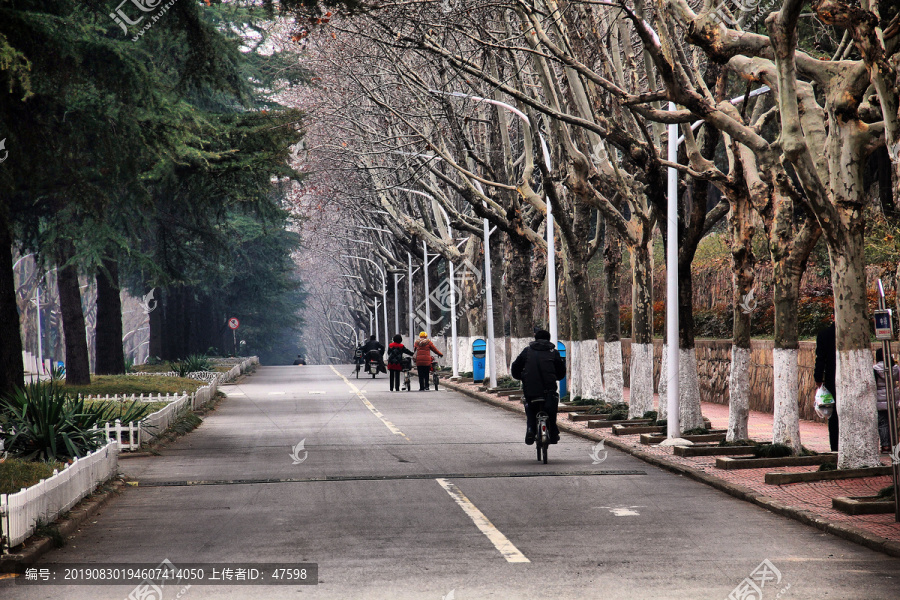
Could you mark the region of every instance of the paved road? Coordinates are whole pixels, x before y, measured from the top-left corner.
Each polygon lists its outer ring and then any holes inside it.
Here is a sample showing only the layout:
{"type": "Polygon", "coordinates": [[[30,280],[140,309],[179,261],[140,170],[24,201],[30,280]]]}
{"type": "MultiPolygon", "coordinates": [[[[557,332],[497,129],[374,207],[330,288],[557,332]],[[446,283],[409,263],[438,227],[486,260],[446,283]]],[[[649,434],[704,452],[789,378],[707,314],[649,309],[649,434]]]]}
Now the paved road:
{"type": "MultiPolygon", "coordinates": [[[[648,598],[723,599],[745,581],[765,559],[772,567],[764,575],[762,598],[892,599],[900,597],[900,561],[809,528],[612,450],[597,452],[598,464],[591,458],[592,443],[567,434],[551,452],[550,465],[537,464],[532,447],[524,446],[524,418],[451,392],[387,392],[387,378],[344,380],[351,367],[264,367],[238,385],[224,387],[229,396],[198,430],[151,458],[122,460],[121,469],[140,485],[129,489],[62,549],[48,554],[39,566],[88,561],[108,566],[123,563],[316,562],[320,568],[318,586],[166,586],[163,598],[208,599],[415,599],[648,598]]],[[[1,598],[127,599],[134,586],[24,586],[3,583],[1,598]]]]}

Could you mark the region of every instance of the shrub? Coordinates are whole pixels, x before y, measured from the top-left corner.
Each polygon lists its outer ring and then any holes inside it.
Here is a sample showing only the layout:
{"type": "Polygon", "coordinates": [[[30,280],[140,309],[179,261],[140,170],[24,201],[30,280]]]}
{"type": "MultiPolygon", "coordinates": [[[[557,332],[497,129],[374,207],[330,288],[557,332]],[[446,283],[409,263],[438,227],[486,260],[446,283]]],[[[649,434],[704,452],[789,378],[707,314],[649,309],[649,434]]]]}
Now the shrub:
{"type": "Polygon", "coordinates": [[[623,409],[619,407],[616,407],[611,410],[608,417],[608,420],[628,420],[628,413],[627,409],[623,409]]]}
{"type": "Polygon", "coordinates": [[[704,435],[708,433],[708,429],[705,426],[695,427],[696,428],[689,429],[683,432],[682,435],[704,435]]]}
{"type": "Polygon", "coordinates": [[[656,411],[646,411],[641,418],[656,421],[658,417],[658,412],[656,411]]]}
{"type": "MultiPolygon", "coordinates": [[[[28,460],[57,460],[83,456],[101,446],[106,441],[104,430],[92,428],[110,420],[114,408],[102,406],[86,406],[84,401],[69,396],[63,387],[52,381],[48,383],[32,383],[0,401],[0,425],[5,446],[11,455],[28,460]]],[[[126,421],[138,421],[148,414],[149,408],[136,401],[130,405],[121,418],[126,421]]]]}
{"type": "Polygon", "coordinates": [[[601,400],[593,398],[585,398],[580,396],[576,396],[574,402],[575,405],[580,406],[585,406],[606,405],[601,400]]]}
{"type": "Polygon", "coordinates": [[[793,452],[791,447],[783,444],[770,444],[759,444],[756,448],[754,454],[755,458],[778,458],[791,456],[793,452]]]}

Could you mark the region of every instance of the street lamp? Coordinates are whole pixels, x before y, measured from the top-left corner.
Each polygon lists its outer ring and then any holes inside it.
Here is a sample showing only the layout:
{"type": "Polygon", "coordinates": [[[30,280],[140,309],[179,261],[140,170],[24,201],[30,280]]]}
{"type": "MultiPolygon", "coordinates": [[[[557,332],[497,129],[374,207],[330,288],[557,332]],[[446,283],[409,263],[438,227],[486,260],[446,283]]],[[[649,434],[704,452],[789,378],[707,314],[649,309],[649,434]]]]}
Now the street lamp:
{"type": "Polygon", "coordinates": [[[342,321],[330,320],[329,318],[329,322],[333,323],[340,324],[350,327],[355,337],[355,344],[357,348],[359,345],[358,333],[355,327],[348,323],[342,321]]]}
{"type": "MultiPolygon", "coordinates": [[[[363,257],[352,255],[341,255],[342,257],[363,260],[368,262],[375,266],[382,279],[383,310],[384,316],[385,332],[387,338],[388,335],[388,329],[389,325],[387,313],[387,297],[386,274],[384,270],[373,260],[363,257]]],[[[376,317],[376,338],[377,336],[377,319],[376,317]]]]}
{"type": "MultiPolygon", "coordinates": [[[[680,438],[680,352],[678,298],[679,291],[678,272],[678,173],[676,168],[668,166],[667,177],[667,224],[666,265],[667,273],[666,296],[666,331],[668,343],[667,372],[667,435],[669,439],[680,438]]],[[[678,138],[678,125],[673,123],[668,126],[668,161],[676,165],[678,147],[684,140],[684,136],[678,138]]],[[[749,98],[771,91],[769,87],[764,86],[747,94],[730,99],[731,104],[738,104],[749,98]]],[[[669,111],[674,112],[676,108],[675,102],[669,102],[669,111]]],[[[692,124],[691,129],[698,127],[701,121],[692,124]]]]}
{"type": "MultiPolygon", "coordinates": [[[[454,269],[453,260],[448,260],[449,268],[450,306],[451,321],[452,357],[452,373],[454,378],[458,378],[458,353],[457,330],[456,302],[454,269]]],[[[424,192],[403,188],[397,188],[403,191],[424,196],[430,198],[442,213],[447,223],[448,234],[451,240],[453,240],[453,232],[450,219],[446,211],[436,200],[433,196],[424,192]]],[[[426,288],[426,312],[428,315],[428,320],[430,323],[430,313],[428,313],[428,297],[426,288]]],[[[427,251],[427,246],[423,240],[423,244],[427,251]]],[[[427,269],[426,271],[426,287],[427,285],[427,269]]],[[[427,264],[427,252],[426,254],[426,266],[427,264]]]]}
{"type": "MultiPolygon", "coordinates": [[[[550,198],[545,193],[545,200],[547,209],[546,226],[548,292],[548,324],[551,336],[551,341],[555,348],[558,341],[557,294],[557,288],[555,258],[555,246],[554,223],[550,198]]],[[[504,102],[458,92],[449,92],[431,89],[430,93],[460,98],[466,98],[476,102],[490,104],[504,108],[518,117],[531,129],[531,122],[527,115],[518,109],[504,102]]],[[[545,165],[548,172],[552,170],[549,149],[543,136],[539,130],[538,133],[542,147],[542,153],[545,165]]]]}
{"type": "MultiPolygon", "coordinates": [[[[495,340],[494,330],[490,249],[490,236],[492,232],[488,219],[484,217],[483,224],[483,238],[485,269],[485,295],[486,325],[488,341],[487,346],[488,361],[489,383],[492,388],[497,387],[495,340]]],[[[479,181],[474,179],[473,183],[477,190],[483,195],[484,191],[479,181]]],[[[430,159],[439,157],[424,155],[417,155],[430,159]]],[[[427,265],[427,251],[425,259],[427,265]]]]}
{"type": "MultiPolygon", "coordinates": [[[[679,391],[680,386],[679,375],[680,349],[678,303],[678,236],[677,189],[678,179],[677,170],[673,167],[668,167],[668,174],[667,230],[668,234],[666,253],[667,257],[666,316],[668,345],[667,380],[667,438],[672,439],[680,437],[679,391]]],[[[678,145],[677,124],[670,124],[668,128],[668,160],[673,163],[677,162],[677,151],[678,145]]],[[[669,102],[669,110],[674,112],[676,108],[674,102],[669,102]]]]}

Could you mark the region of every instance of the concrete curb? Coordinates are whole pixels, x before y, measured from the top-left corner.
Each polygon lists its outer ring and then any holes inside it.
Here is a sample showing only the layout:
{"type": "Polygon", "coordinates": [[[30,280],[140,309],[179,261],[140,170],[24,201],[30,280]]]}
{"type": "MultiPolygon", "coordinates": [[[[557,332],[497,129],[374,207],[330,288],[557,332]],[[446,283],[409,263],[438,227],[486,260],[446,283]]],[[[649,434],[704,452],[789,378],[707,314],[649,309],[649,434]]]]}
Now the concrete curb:
{"type": "MultiPolygon", "coordinates": [[[[80,502],[71,510],[68,518],[58,523],[57,528],[62,535],[67,538],[77,531],[83,523],[94,517],[112,498],[116,496],[124,489],[125,485],[123,481],[114,479],[104,484],[111,487],[96,497],[87,497],[80,502]]],[[[0,556],[0,573],[13,573],[33,564],[45,554],[55,548],[51,539],[47,538],[32,538],[24,542],[25,547],[21,552],[0,556]]]]}
{"type": "MultiPolygon", "coordinates": [[[[853,526],[829,521],[812,512],[787,505],[745,486],[730,483],[698,469],[694,469],[633,447],[622,441],[581,430],[561,419],[557,421],[559,429],[593,441],[604,441],[605,445],[620,450],[655,466],[706,484],[741,500],[750,502],[777,514],[794,519],[802,523],[874,550],[896,557],[900,557],[900,542],[890,540],[853,526]]],[[[524,407],[513,405],[497,399],[486,393],[470,390],[452,382],[441,382],[448,388],[483,402],[514,412],[524,414],[524,407]]]]}

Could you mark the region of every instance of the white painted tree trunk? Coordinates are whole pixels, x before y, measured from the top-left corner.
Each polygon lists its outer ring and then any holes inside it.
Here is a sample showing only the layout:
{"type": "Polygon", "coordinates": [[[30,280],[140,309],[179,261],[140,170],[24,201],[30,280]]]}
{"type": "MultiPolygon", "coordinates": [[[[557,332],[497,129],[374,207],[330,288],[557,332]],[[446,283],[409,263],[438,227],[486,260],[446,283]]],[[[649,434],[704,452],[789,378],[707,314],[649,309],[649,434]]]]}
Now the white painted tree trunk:
{"type": "Polygon", "coordinates": [[[638,344],[632,343],[631,350],[631,380],[629,410],[629,417],[640,417],[646,412],[653,409],[653,344],[638,344]]]}
{"type": "Polygon", "coordinates": [[[589,340],[581,340],[580,345],[582,376],[582,396],[594,398],[602,398],[604,394],[602,372],[599,354],[599,345],[596,339],[589,340]]]}
{"type": "Polygon", "coordinates": [[[497,377],[509,376],[509,367],[506,354],[506,337],[498,337],[495,338],[495,351],[496,361],[497,377]]]}
{"type": "Polygon", "coordinates": [[[582,396],[581,392],[582,388],[580,379],[581,373],[580,351],[579,342],[572,340],[566,342],[567,352],[567,386],[570,398],[577,396],[582,396]]]}
{"type": "Polygon", "coordinates": [[[729,423],[726,437],[728,441],[748,439],[749,435],[748,429],[750,388],[750,372],[751,350],[733,345],[732,349],[729,379],[729,423]]]}
{"type": "Polygon", "coordinates": [[[668,344],[663,344],[661,362],[660,373],[658,381],[658,419],[663,420],[667,419],[668,415],[667,390],[668,356],[668,344]]]}
{"type": "Polygon", "coordinates": [[[472,344],[475,338],[473,337],[462,336],[458,338],[458,346],[460,359],[459,364],[460,373],[471,372],[473,369],[472,344]]]}
{"type": "Polygon", "coordinates": [[[799,423],[799,405],[798,401],[799,385],[799,372],[798,361],[799,351],[795,349],[784,349],[774,348],[773,353],[774,377],[773,381],[774,399],[773,432],[772,439],[773,443],[780,443],[791,447],[794,454],[799,454],[801,446],[799,423]]]}
{"type": "Polygon", "coordinates": [[[881,464],[878,452],[879,445],[874,378],[872,374],[872,355],[869,349],[839,351],[837,356],[836,383],[837,390],[836,401],[840,426],[838,447],[839,451],[838,462],[838,469],[847,469],[877,466],[881,464]]]}
{"type": "Polygon", "coordinates": [[[608,402],[623,402],[624,380],[621,341],[604,342],[604,399],[608,402]]]}
{"type": "Polygon", "coordinates": [[[679,394],[680,426],[683,431],[703,426],[704,422],[702,417],[696,354],[696,348],[679,349],[679,394]]]}

